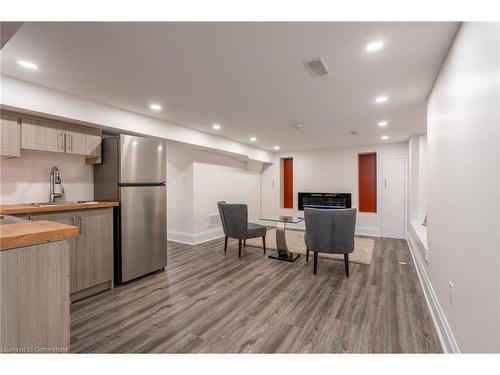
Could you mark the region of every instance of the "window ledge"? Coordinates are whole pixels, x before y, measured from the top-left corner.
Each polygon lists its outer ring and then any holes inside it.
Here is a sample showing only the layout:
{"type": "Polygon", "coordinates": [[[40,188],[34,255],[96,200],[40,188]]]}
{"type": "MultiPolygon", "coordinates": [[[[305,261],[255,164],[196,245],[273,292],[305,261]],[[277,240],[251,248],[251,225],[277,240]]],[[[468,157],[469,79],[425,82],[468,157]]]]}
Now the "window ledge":
{"type": "Polygon", "coordinates": [[[412,221],[411,220],[410,225],[414,233],[419,241],[421,246],[426,250],[428,250],[427,239],[427,227],[423,225],[422,224],[422,220],[418,220],[416,221],[412,221]]]}

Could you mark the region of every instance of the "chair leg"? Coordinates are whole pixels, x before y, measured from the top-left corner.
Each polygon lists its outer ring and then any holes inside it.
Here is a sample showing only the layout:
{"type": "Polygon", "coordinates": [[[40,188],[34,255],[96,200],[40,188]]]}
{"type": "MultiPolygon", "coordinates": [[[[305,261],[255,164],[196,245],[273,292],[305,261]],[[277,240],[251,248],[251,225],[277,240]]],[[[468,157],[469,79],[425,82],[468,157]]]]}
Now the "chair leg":
{"type": "Polygon", "coordinates": [[[224,252],[228,251],[227,250],[228,237],[226,235],[225,237],[224,252]]]}
{"type": "Polygon", "coordinates": [[[348,254],[344,254],[344,259],[345,267],[346,277],[349,277],[349,263],[348,254]]]}
{"type": "Polygon", "coordinates": [[[263,244],[263,251],[265,255],[266,253],[266,243],[265,238],[267,237],[263,236],[262,238],[263,244]]]}
{"type": "Polygon", "coordinates": [[[314,254],[314,269],[313,274],[316,275],[317,271],[318,256],[318,252],[315,251],[314,254]]]}
{"type": "Polygon", "coordinates": [[[240,254],[237,256],[241,257],[241,253],[242,241],[241,239],[237,240],[239,241],[239,250],[238,254],[240,254]]]}
{"type": "Polygon", "coordinates": [[[308,262],[309,258],[309,250],[310,249],[306,248],[306,262],[308,262]]]}
{"type": "Polygon", "coordinates": [[[243,239],[243,246],[246,247],[246,239],[243,239]]]}

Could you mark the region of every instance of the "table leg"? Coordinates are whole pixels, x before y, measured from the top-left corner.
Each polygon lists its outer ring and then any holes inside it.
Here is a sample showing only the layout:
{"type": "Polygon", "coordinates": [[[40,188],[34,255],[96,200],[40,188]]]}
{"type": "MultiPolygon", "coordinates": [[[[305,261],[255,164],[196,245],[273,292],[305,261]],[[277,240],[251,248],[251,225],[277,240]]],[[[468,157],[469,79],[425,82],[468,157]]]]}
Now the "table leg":
{"type": "Polygon", "coordinates": [[[270,258],[287,261],[290,262],[294,262],[301,254],[295,254],[289,252],[288,249],[286,239],[286,222],[276,222],[276,245],[277,251],[273,252],[269,255],[269,259],[270,258]]]}
{"type": "Polygon", "coordinates": [[[286,240],[285,231],[286,227],[286,223],[282,222],[278,222],[276,225],[276,243],[277,251],[280,252],[288,253],[288,250],[286,240]]]}

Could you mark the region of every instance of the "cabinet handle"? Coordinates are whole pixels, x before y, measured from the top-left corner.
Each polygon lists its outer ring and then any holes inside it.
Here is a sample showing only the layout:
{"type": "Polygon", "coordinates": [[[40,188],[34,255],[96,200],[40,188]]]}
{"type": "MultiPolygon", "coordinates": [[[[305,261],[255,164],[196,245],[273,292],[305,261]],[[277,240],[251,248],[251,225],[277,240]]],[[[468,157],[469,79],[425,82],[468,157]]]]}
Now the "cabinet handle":
{"type": "Polygon", "coordinates": [[[61,137],[61,150],[63,150],[64,152],[65,148],[65,136],[64,132],[62,132],[60,133],[61,137]]]}
{"type": "Polygon", "coordinates": [[[78,217],[79,224],[78,226],[79,230],[79,234],[83,233],[82,232],[81,225],[81,217],[78,217]]]}
{"type": "Polygon", "coordinates": [[[72,136],[74,135],[70,134],[70,141],[71,147],[71,151],[73,151],[73,137],[72,136]]]}

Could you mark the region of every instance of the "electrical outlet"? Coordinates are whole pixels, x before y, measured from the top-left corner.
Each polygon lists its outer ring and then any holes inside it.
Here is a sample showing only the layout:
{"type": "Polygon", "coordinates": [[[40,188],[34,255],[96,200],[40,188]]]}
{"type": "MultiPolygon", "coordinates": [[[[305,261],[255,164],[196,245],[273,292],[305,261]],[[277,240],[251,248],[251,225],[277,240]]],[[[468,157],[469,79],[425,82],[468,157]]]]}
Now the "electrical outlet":
{"type": "Polygon", "coordinates": [[[454,285],[450,280],[449,282],[449,301],[451,306],[454,307],[454,285]]]}

